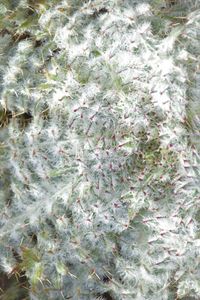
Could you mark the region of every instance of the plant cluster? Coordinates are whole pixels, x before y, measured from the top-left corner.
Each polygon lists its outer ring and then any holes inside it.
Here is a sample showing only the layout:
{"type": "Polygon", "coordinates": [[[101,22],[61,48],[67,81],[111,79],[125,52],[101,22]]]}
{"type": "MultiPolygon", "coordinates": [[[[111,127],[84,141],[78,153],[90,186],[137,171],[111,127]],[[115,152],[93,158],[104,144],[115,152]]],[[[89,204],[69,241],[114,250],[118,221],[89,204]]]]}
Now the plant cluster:
{"type": "Polygon", "coordinates": [[[199,215],[200,202],[199,143],[199,62],[200,2],[193,1],[192,12],[188,11],[187,2],[183,2],[184,14],[177,14],[181,2],[171,3],[166,1],[100,0],[89,1],[71,0],[34,1],[22,0],[12,2],[3,0],[0,6],[0,93],[1,117],[0,144],[2,187],[0,198],[1,215],[0,222],[0,264],[2,271],[18,276],[25,274],[29,283],[30,300],[58,300],[62,299],[83,300],[105,299],[120,300],[148,300],[200,299],[199,267],[200,246],[199,215]],[[170,10],[166,18],[166,9],[170,10]]]}

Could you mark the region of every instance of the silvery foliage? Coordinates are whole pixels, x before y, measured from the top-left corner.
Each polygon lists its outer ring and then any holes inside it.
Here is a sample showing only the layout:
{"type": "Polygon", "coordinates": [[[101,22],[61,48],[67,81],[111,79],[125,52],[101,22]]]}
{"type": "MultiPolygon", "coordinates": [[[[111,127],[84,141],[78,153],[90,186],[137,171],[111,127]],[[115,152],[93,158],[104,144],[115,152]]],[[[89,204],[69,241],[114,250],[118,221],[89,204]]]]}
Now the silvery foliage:
{"type": "MultiPolygon", "coordinates": [[[[52,5],[41,2],[36,6],[37,24],[28,28],[23,18],[18,20],[18,35],[26,29],[30,37],[12,44],[10,31],[1,36],[1,106],[13,115],[4,138],[5,153],[3,166],[9,173],[10,192],[1,193],[1,247],[1,268],[10,274],[18,262],[13,251],[21,256],[22,264],[30,283],[30,297],[35,300],[58,299],[84,300],[88,299],[143,300],[158,300],[179,299],[190,296],[197,300],[200,296],[199,269],[200,240],[199,235],[199,149],[197,141],[199,130],[199,80],[198,65],[199,53],[200,11],[194,10],[183,24],[170,22],[170,31],[164,36],[153,34],[151,23],[154,17],[151,3],[140,1],[104,0],[78,1],[52,1],[52,5]],[[27,126],[22,128],[18,119],[25,114],[30,118],[27,126]]],[[[24,0],[18,2],[18,10],[24,10],[28,3],[24,0]]]]}

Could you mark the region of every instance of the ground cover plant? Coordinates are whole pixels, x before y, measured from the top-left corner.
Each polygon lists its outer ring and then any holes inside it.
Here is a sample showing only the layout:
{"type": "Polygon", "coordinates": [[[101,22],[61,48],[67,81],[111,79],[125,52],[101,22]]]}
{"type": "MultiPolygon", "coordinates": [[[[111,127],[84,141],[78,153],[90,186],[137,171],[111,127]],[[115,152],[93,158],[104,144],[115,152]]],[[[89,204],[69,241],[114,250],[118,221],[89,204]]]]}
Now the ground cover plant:
{"type": "Polygon", "coordinates": [[[3,275],[16,280],[12,285],[2,282],[0,299],[58,300],[62,299],[83,300],[151,300],[200,299],[200,246],[200,193],[200,146],[199,141],[200,117],[199,93],[200,81],[200,5],[200,1],[120,0],[51,0],[20,0],[16,1],[2,0],[0,4],[0,158],[1,189],[0,196],[0,268],[3,275]]]}

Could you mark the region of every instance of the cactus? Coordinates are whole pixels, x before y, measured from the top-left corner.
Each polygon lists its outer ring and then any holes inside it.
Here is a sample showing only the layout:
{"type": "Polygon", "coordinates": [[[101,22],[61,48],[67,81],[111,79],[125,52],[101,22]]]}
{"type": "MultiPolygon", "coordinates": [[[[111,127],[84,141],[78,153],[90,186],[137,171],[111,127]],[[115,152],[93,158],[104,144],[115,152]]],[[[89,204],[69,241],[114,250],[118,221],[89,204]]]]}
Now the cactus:
{"type": "Polygon", "coordinates": [[[198,105],[199,82],[198,65],[200,15],[197,0],[190,13],[184,5],[184,19],[174,12],[166,17],[166,11],[158,10],[162,1],[136,1],[108,0],[80,1],[42,0],[34,1],[23,0],[14,2],[2,1],[0,8],[0,36],[1,42],[0,99],[2,126],[0,138],[1,172],[3,189],[0,195],[1,214],[0,225],[0,269],[9,275],[25,274],[29,284],[29,296],[31,300],[58,300],[62,299],[83,300],[105,299],[120,300],[168,300],[200,297],[199,272],[199,180],[199,148],[197,138],[199,126],[198,105]]]}

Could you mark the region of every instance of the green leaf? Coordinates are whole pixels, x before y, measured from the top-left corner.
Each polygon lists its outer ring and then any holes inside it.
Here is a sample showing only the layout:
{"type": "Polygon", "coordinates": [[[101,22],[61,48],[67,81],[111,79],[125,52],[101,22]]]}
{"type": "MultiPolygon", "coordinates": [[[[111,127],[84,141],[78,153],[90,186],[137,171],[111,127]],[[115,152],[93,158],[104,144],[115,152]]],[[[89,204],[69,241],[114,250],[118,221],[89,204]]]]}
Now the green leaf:
{"type": "Polygon", "coordinates": [[[40,280],[41,282],[43,271],[43,267],[41,263],[35,263],[33,271],[33,275],[31,277],[31,281],[33,285],[36,285],[40,280]]]}
{"type": "Polygon", "coordinates": [[[101,54],[101,52],[97,50],[93,50],[91,53],[96,57],[100,56],[101,54]]]}
{"type": "Polygon", "coordinates": [[[28,270],[34,267],[36,262],[37,263],[40,262],[40,259],[36,253],[33,249],[25,248],[27,247],[22,247],[22,263],[20,265],[22,269],[27,270],[28,270]]]}
{"type": "Polygon", "coordinates": [[[52,84],[44,83],[43,83],[39,85],[39,89],[44,90],[48,89],[52,87],[52,84]]]}
{"type": "Polygon", "coordinates": [[[56,269],[58,273],[59,274],[63,276],[67,274],[68,273],[68,269],[62,262],[58,262],[56,265],[56,269]]]}
{"type": "Polygon", "coordinates": [[[35,15],[33,16],[28,17],[24,22],[23,21],[19,27],[19,29],[31,29],[31,27],[37,24],[37,20],[38,21],[36,16],[35,15]]]}

